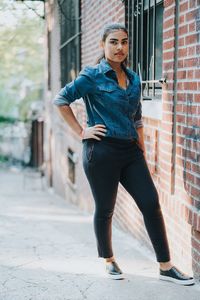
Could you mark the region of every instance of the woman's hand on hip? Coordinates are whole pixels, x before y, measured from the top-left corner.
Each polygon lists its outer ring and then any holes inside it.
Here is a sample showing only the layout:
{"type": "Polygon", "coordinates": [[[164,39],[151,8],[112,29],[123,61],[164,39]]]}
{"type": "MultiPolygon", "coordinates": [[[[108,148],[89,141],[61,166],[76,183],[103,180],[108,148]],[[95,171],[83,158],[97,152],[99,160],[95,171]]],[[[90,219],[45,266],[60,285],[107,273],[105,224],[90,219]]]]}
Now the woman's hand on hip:
{"type": "Polygon", "coordinates": [[[82,135],[81,133],[82,140],[85,139],[87,139],[92,138],[97,140],[101,140],[102,139],[97,136],[101,135],[99,136],[105,136],[105,133],[107,130],[105,126],[106,125],[100,124],[96,124],[95,126],[87,127],[86,128],[82,130],[82,135]]]}

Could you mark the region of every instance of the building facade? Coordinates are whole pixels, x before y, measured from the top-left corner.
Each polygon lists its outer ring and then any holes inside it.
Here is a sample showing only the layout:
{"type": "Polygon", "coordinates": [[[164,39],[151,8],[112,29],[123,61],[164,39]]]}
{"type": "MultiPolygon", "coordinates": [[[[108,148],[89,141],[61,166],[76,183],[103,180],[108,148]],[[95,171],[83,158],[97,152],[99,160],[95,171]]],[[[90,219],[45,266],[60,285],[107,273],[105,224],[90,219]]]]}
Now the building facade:
{"type": "MultiPolygon", "coordinates": [[[[172,260],[186,272],[194,272],[196,278],[200,278],[200,107],[200,0],[194,0],[146,0],[142,1],[130,0],[81,0],[47,0],[46,5],[46,30],[47,42],[46,89],[45,148],[46,174],[50,186],[54,187],[55,191],[84,210],[92,212],[94,205],[91,192],[82,167],[82,144],[79,138],[59,116],[55,108],[52,104],[52,100],[61,87],[75,78],[83,67],[87,65],[93,65],[100,54],[99,42],[101,30],[104,24],[113,21],[124,23],[128,27],[130,44],[129,55],[129,66],[141,76],[143,90],[142,105],[145,140],[148,163],[155,184],[159,193],[161,206],[163,211],[171,252],[172,260]]],[[[134,201],[120,184],[113,220],[118,226],[127,231],[153,251],[151,244],[146,232],[141,214],[134,201]]],[[[84,103],[79,99],[70,106],[82,126],[86,126],[86,117],[84,103]]]]}

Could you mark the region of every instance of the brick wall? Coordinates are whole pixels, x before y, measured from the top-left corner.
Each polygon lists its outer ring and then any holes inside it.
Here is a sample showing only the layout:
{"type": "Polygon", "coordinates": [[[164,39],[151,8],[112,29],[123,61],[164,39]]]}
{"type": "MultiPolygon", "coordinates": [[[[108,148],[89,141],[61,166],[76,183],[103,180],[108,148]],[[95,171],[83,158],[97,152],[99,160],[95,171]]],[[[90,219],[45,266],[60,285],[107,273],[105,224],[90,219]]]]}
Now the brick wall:
{"type": "MultiPolygon", "coordinates": [[[[153,173],[152,177],[157,187],[167,229],[172,259],[174,263],[186,272],[194,271],[196,277],[200,277],[200,221],[199,214],[200,202],[199,191],[200,140],[199,127],[200,99],[199,66],[200,60],[199,56],[200,50],[199,42],[200,32],[200,1],[181,1],[176,16],[175,1],[165,0],[164,4],[163,61],[163,73],[167,78],[167,83],[163,88],[162,111],[162,121],[143,116],[144,126],[145,142],[149,167],[153,173]]],[[[53,144],[52,149],[53,155],[53,185],[59,193],[64,195],[70,201],[89,211],[93,211],[94,205],[91,193],[83,171],[81,159],[81,145],[80,141],[68,126],[61,121],[53,109],[48,115],[52,130],[53,144]],[[65,153],[69,146],[80,156],[76,167],[77,171],[76,178],[78,187],[74,190],[66,181],[68,167],[66,163],[65,153]]],[[[124,5],[119,1],[94,0],[88,1],[82,0],[81,8],[82,12],[82,47],[81,51],[82,67],[88,64],[93,64],[100,53],[99,44],[99,36],[101,28],[106,22],[113,21],[124,22],[124,5]]],[[[134,201],[120,185],[115,209],[114,220],[115,224],[128,231],[142,243],[147,245],[149,249],[153,250],[145,229],[142,217],[134,201]]],[[[77,101],[71,106],[80,123],[85,127],[86,121],[85,111],[82,101],[77,101]]],[[[51,98],[58,91],[59,75],[52,73],[54,85],[51,92],[51,98]]],[[[59,44],[56,37],[52,45],[53,53],[59,53],[59,44]]]]}
{"type": "Polygon", "coordinates": [[[199,54],[200,16],[200,1],[180,1],[179,9],[176,8],[175,1],[165,1],[163,44],[164,53],[163,72],[168,77],[168,82],[163,91],[163,115],[160,136],[160,167],[161,177],[159,189],[162,203],[163,203],[172,250],[174,260],[189,270],[190,256],[192,256],[192,264],[193,270],[198,278],[200,273],[200,217],[199,213],[200,203],[200,187],[199,183],[200,177],[199,167],[200,163],[200,121],[199,117],[200,107],[199,105],[200,101],[199,82],[200,76],[199,70],[200,62],[199,54]],[[176,46],[176,29],[177,31],[177,49],[176,46]],[[176,16],[177,18],[177,28],[176,25],[176,16]],[[173,150],[175,154],[173,158],[173,150]]]}

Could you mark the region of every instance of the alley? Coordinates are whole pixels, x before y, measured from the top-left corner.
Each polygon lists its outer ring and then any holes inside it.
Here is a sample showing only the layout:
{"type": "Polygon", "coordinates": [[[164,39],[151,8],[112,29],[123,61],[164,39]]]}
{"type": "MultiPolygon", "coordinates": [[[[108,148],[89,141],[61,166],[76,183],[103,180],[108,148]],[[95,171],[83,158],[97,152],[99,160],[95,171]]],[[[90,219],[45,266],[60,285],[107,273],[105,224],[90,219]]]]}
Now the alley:
{"type": "Polygon", "coordinates": [[[115,281],[105,277],[103,260],[97,257],[96,247],[91,214],[82,212],[66,201],[48,190],[42,190],[40,179],[27,178],[24,185],[24,176],[22,172],[0,170],[0,252],[0,300],[80,300],[85,299],[100,300],[135,300],[156,299],[161,300],[182,299],[199,300],[200,288],[198,284],[191,287],[184,287],[158,280],[158,265],[150,252],[140,246],[132,237],[113,226],[113,242],[117,261],[126,275],[126,280],[115,281]]]}

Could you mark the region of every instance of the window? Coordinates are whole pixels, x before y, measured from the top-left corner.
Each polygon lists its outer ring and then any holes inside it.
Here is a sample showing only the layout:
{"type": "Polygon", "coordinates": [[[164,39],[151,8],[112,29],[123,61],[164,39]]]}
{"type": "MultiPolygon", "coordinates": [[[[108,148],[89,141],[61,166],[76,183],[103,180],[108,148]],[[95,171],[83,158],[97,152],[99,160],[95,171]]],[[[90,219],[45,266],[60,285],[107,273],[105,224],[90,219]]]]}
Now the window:
{"type": "Polygon", "coordinates": [[[125,5],[126,9],[125,13],[126,19],[125,19],[129,34],[129,46],[130,44],[129,55],[130,67],[134,70],[141,76],[143,88],[143,100],[148,100],[161,98],[162,87],[159,81],[162,76],[162,46],[163,36],[162,38],[163,30],[163,1],[153,0],[146,0],[142,1],[134,0],[126,0],[125,5]]]}
{"type": "Polygon", "coordinates": [[[67,83],[73,80],[78,74],[80,70],[81,65],[80,44],[80,19],[81,21],[80,12],[80,0],[57,0],[59,9],[60,17],[60,52],[61,74],[61,83],[62,87],[67,83]]]}
{"type": "Polygon", "coordinates": [[[75,184],[75,170],[76,156],[72,149],[68,148],[67,159],[68,157],[68,178],[73,185],[75,184]]]}

